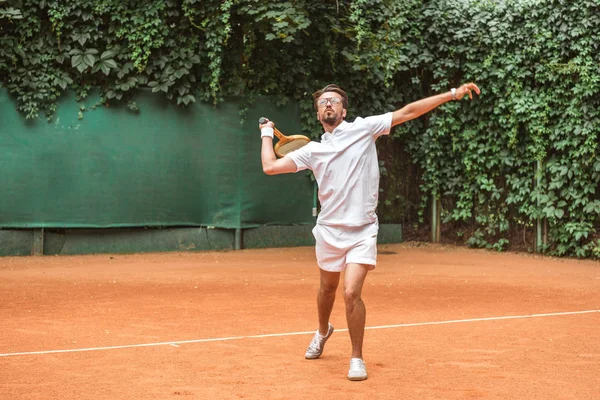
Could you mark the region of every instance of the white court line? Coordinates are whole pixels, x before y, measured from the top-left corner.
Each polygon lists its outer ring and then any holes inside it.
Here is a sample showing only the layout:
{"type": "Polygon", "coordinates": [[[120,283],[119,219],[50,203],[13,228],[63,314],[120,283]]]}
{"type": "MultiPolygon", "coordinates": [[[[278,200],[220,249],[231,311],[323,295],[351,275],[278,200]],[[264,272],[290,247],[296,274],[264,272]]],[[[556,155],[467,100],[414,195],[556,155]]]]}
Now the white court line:
{"type": "MultiPolygon", "coordinates": [[[[0,354],[0,357],[65,353],[107,350],[162,346],[168,345],[177,347],[182,344],[237,340],[246,339],[277,337],[311,334],[314,334],[315,330],[304,332],[291,332],[285,333],[239,336],[177,341],[127,345],[73,349],[56,350],[10,353],[0,354]]],[[[450,324],[487,321],[516,319],[570,315],[596,313],[600,313],[600,310],[585,310],[583,311],[561,312],[512,316],[504,316],[441,321],[412,323],[367,327],[365,329],[369,330],[421,326],[450,324]]],[[[346,331],[349,329],[337,329],[336,331],[341,332],[346,331]]]]}

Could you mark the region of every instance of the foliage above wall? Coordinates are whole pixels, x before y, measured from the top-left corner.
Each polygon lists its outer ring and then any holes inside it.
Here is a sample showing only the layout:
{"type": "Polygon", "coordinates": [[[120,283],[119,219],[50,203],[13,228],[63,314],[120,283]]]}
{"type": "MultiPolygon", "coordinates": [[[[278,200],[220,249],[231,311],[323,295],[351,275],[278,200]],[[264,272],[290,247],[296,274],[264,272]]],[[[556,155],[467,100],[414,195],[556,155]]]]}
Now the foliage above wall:
{"type": "MultiPolygon", "coordinates": [[[[24,0],[18,3],[0,3],[0,79],[15,97],[25,118],[36,118],[41,113],[51,120],[57,99],[68,88],[84,98],[91,88],[100,88],[103,102],[129,102],[139,88],[152,88],[182,107],[198,101],[220,103],[226,95],[244,96],[250,101],[257,95],[275,95],[281,103],[291,100],[300,101],[305,131],[317,137],[319,130],[309,94],[328,83],[336,83],[347,89],[350,97],[349,117],[385,112],[467,81],[476,81],[484,92],[476,101],[447,104],[423,118],[397,128],[393,139],[402,142],[421,171],[422,213],[429,198],[441,197],[445,221],[474,226],[465,239],[469,245],[502,249],[509,247],[516,231],[531,232],[537,219],[545,220],[546,250],[553,255],[600,256],[600,244],[595,238],[600,202],[596,189],[600,180],[600,160],[597,147],[600,122],[600,6],[597,1],[535,0],[303,0],[268,2],[257,0],[110,0],[42,1],[24,0]]],[[[396,179],[394,155],[386,153],[381,170],[396,179]]],[[[384,193],[382,197],[389,207],[400,207],[401,193],[384,193]]]]}

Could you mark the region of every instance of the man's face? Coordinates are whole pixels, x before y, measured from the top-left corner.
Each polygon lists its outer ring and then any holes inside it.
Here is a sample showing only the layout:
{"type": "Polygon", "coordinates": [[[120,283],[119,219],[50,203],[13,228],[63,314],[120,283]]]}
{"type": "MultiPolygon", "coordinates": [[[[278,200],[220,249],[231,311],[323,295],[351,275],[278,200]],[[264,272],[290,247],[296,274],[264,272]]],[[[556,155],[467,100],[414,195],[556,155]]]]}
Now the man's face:
{"type": "Polygon", "coordinates": [[[319,98],[317,102],[317,117],[320,122],[326,124],[331,125],[340,124],[346,115],[346,109],[343,109],[342,96],[335,92],[324,92],[319,98]]]}

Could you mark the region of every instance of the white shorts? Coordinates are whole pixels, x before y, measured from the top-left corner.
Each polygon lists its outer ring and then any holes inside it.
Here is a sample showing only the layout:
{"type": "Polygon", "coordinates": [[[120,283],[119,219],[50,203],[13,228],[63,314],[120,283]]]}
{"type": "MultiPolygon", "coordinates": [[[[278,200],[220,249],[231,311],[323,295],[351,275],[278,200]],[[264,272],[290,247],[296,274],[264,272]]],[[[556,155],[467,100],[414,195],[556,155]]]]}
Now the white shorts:
{"type": "Polygon", "coordinates": [[[377,256],[377,245],[378,223],[377,221],[373,223],[356,227],[344,227],[323,225],[317,224],[312,231],[316,241],[315,249],[318,266],[325,271],[334,272],[340,272],[344,270],[347,264],[352,263],[369,265],[370,270],[375,268],[377,256]]]}

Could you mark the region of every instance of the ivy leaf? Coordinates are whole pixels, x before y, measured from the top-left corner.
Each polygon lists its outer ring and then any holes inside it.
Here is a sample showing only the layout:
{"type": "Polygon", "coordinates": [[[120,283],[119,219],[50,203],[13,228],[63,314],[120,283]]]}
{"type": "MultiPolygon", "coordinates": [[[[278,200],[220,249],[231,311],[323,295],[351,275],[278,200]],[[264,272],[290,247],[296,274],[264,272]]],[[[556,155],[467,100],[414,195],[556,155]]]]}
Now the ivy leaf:
{"type": "Polygon", "coordinates": [[[102,64],[107,66],[109,68],[113,69],[117,69],[117,63],[112,59],[107,59],[109,60],[104,59],[100,61],[102,64]]]}
{"type": "Polygon", "coordinates": [[[153,82],[149,82],[147,86],[152,87],[152,92],[157,92],[162,91],[166,93],[168,92],[168,88],[169,86],[168,82],[164,82],[160,83],[156,81],[151,81],[153,82]]]}
{"type": "Polygon", "coordinates": [[[82,58],[83,69],[85,69],[88,67],[93,67],[95,63],[95,59],[93,55],[84,55],[82,58]]]}
{"type": "Polygon", "coordinates": [[[67,85],[67,83],[66,82],[61,80],[62,81],[57,82],[58,84],[63,90],[66,89],[67,85]]]}
{"type": "Polygon", "coordinates": [[[76,55],[72,57],[71,60],[72,67],[76,68],[81,72],[87,68],[88,67],[84,64],[83,55],[76,55]]]}
{"type": "Polygon", "coordinates": [[[71,35],[71,39],[80,43],[81,47],[82,46],[86,43],[87,40],[91,38],[91,35],[88,33],[74,33],[72,34],[71,35]]]}
{"type": "Polygon", "coordinates": [[[102,62],[100,63],[98,63],[94,69],[97,70],[97,68],[100,68],[104,74],[108,76],[110,73],[110,68],[106,66],[106,64],[102,62]]]}
{"type": "Polygon", "coordinates": [[[18,20],[23,18],[21,11],[15,8],[10,7],[6,9],[0,9],[0,18],[4,18],[5,17],[11,20],[11,19],[18,20]]]}
{"type": "Polygon", "coordinates": [[[555,217],[559,218],[559,219],[563,217],[564,215],[564,210],[560,209],[556,209],[554,213],[555,217]]]}
{"type": "Polygon", "coordinates": [[[100,69],[104,74],[108,76],[110,73],[111,69],[117,69],[117,65],[115,61],[111,59],[107,60],[99,60],[93,68],[92,72],[96,72],[100,69]]]}
{"type": "Polygon", "coordinates": [[[174,75],[179,79],[184,75],[185,75],[189,74],[189,70],[185,68],[178,69],[180,70],[175,71],[174,75]]]}
{"type": "Polygon", "coordinates": [[[124,64],[117,74],[118,79],[122,79],[125,75],[129,73],[133,67],[133,64],[130,62],[128,62],[124,64]]]}
{"type": "Polygon", "coordinates": [[[187,105],[191,102],[195,103],[195,101],[196,101],[194,96],[190,94],[187,95],[183,97],[178,97],[177,102],[178,105],[182,103],[183,103],[186,105],[187,105]]]}
{"type": "Polygon", "coordinates": [[[92,67],[93,67],[96,61],[96,60],[95,54],[99,53],[98,52],[98,50],[94,49],[86,49],[84,53],[83,61],[87,66],[92,67]]]}
{"type": "Polygon", "coordinates": [[[159,90],[160,90],[166,93],[168,92],[169,85],[168,82],[164,82],[166,83],[163,83],[158,86],[159,90]]]}
{"type": "Polygon", "coordinates": [[[100,57],[101,60],[106,60],[114,58],[114,56],[118,53],[113,49],[109,50],[107,50],[102,53],[100,57]]]}

